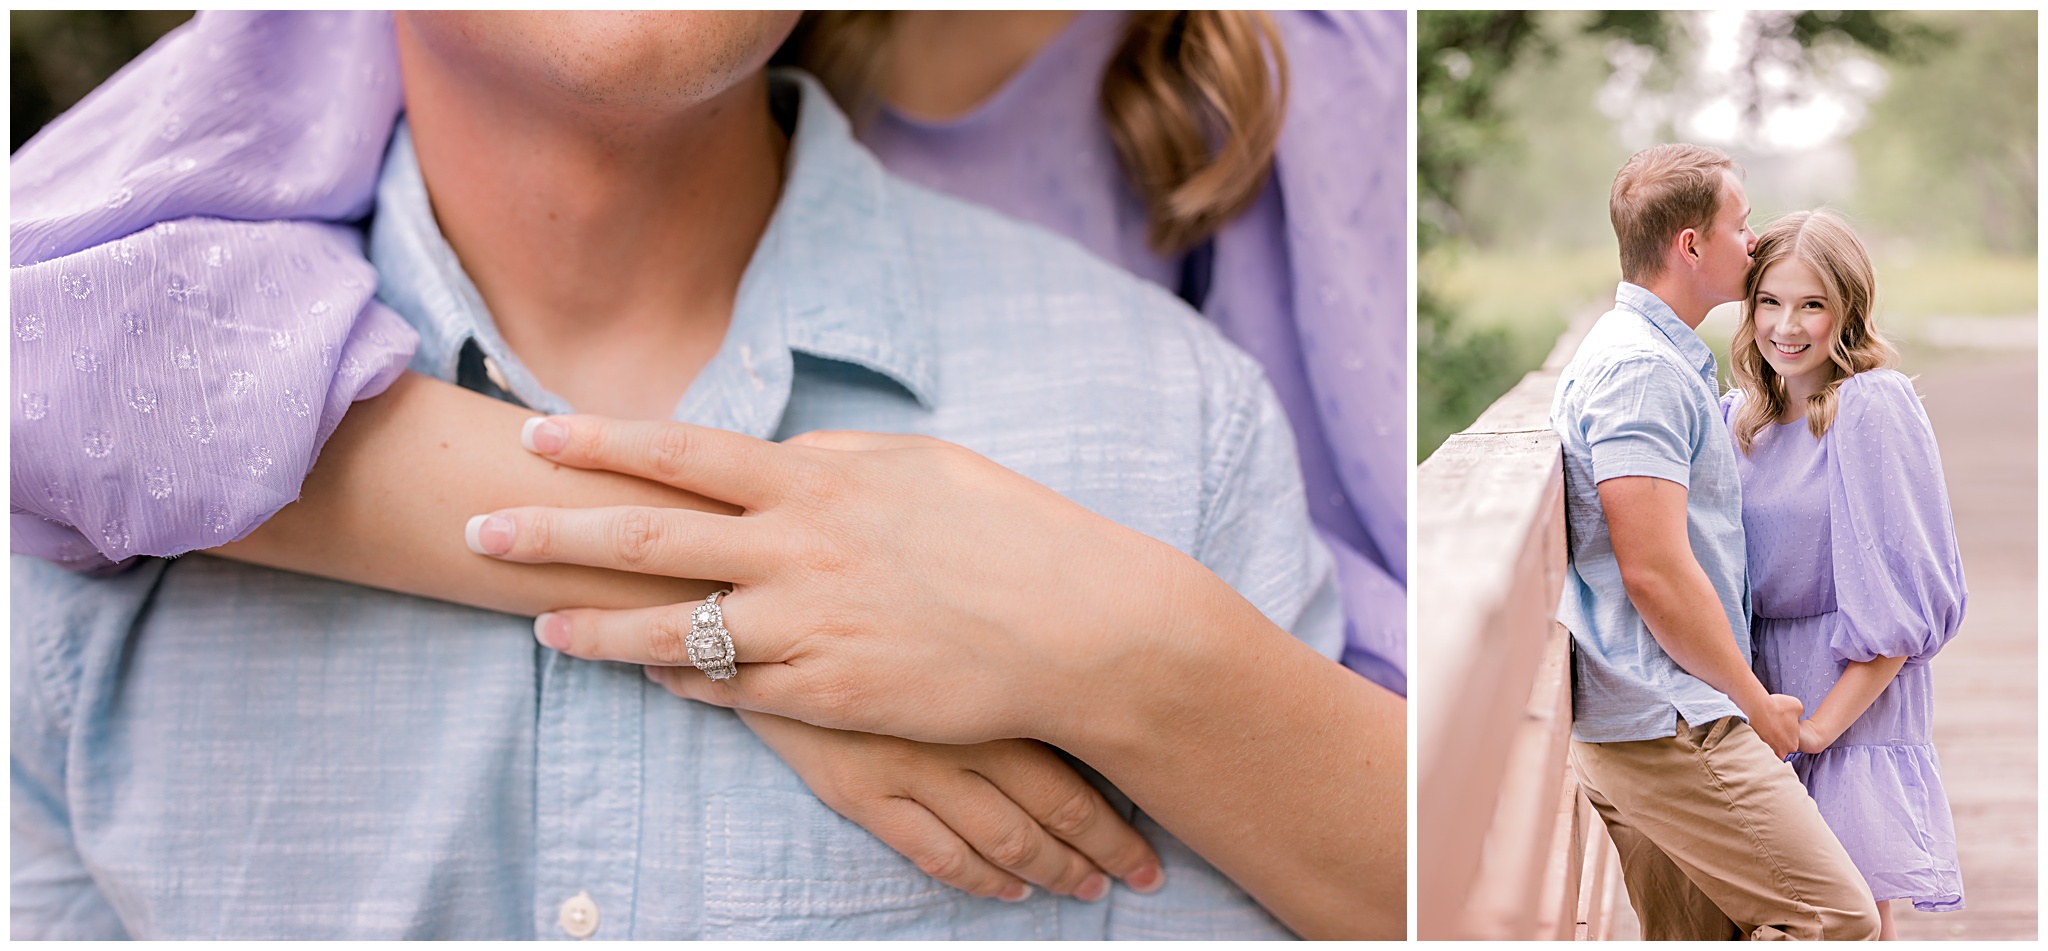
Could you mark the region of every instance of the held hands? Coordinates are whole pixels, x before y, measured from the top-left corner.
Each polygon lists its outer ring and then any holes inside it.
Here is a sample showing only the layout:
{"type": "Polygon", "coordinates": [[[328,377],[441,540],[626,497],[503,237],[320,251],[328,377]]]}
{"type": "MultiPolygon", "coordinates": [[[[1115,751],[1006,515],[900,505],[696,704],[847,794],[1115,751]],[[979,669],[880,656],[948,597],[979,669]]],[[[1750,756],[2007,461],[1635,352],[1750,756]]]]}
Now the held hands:
{"type": "Polygon", "coordinates": [[[1145,840],[1114,811],[1099,792],[1047,747],[1033,740],[1004,740],[969,746],[934,745],[870,734],[830,730],[771,715],[742,712],[741,717],[805,782],[825,805],[863,827],[939,881],[974,895],[1018,902],[1030,896],[1031,885],[1092,902],[1108,895],[1111,875],[1146,894],[1164,885],[1160,861],[1145,840]]]}
{"type": "Polygon", "coordinates": [[[1781,760],[1802,747],[1802,725],[1800,718],[1804,704],[1796,697],[1780,694],[1768,694],[1759,710],[1746,711],[1752,728],[1771,748],[1775,756],[1781,760]]]}
{"type": "MultiPolygon", "coordinates": [[[[720,602],[740,666],[736,678],[713,683],[692,670],[665,682],[683,696],[835,728],[958,745],[1012,737],[1039,737],[1059,745],[1089,724],[1119,722],[1100,707],[1137,692],[1129,672],[1159,669],[1146,652],[1178,583],[1196,563],[962,447],[923,437],[811,432],[782,444],[684,424],[567,416],[530,420],[521,439],[531,451],[568,466],[606,469],[672,485],[740,506],[741,516],[662,508],[508,509],[472,521],[471,548],[509,561],[569,563],[732,583],[734,592],[720,602]]],[[[567,610],[538,618],[535,634],[543,643],[578,657],[662,666],[685,666],[693,603],[641,610],[567,610]]]]}

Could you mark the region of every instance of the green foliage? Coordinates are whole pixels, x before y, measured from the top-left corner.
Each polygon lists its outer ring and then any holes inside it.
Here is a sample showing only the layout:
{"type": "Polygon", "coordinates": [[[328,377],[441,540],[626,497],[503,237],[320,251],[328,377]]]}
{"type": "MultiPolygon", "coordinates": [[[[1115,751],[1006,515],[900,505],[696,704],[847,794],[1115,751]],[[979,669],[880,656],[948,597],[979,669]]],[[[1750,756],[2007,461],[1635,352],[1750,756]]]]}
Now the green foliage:
{"type": "MultiPolygon", "coordinates": [[[[1627,153],[1614,121],[1594,106],[1618,63],[1631,64],[1642,95],[1685,99],[1690,70],[1701,54],[1695,15],[1660,11],[1554,12],[1423,11],[1417,14],[1418,126],[1418,451],[1424,457],[1507,390],[1548,351],[1532,339],[1538,329],[1550,333],[1590,298],[1585,288],[1597,269],[1575,268],[1568,279],[1531,278],[1520,262],[1579,258],[1581,248],[1612,248],[1604,207],[1607,184],[1627,153]],[[1487,253],[1461,266],[1459,249],[1477,244],[1487,253]],[[1475,288],[1474,274],[1485,281],[1506,286],[1475,288]],[[1504,320],[1502,300],[1519,313],[1504,320]],[[1465,290],[1451,288],[1453,269],[1465,290]]],[[[1795,82],[1791,94],[1758,80],[1768,75],[1821,76],[1852,52],[1875,55],[1892,70],[1892,92],[1873,110],[1870,124],[1927,140],[1913,152],[1867,128],[1856,146],[1858,173],[1884,178],[1901,222],[1926,215],[1924,196],[1940,190],[1950,218],[1969,208],[1971,230],[1987,234],[2003,223],[2010,236],[1993,248],[2032,249],[2036,213],[2033,14],[2013,14],[1997,27],[1965,30],[1960,47],[1950,41],[1955,24],[1976,15],[1808,11],[1789,14],[1753,14],[1743,19],[1745,61],[1737,65],[1733,92],[1751,130],[1766,107],[1797,103],[1804,90],[1795,82]],[[1921,113],[1892,103],[1917,69],[1930,73],[1921,113]],[[1909,184],[1912,169],[1963,168],[1943,183],[1909,184]],[[1979,86],[1978,98],[1998,100],[1973,111],[1963,81],[1979,86]],[[1972,55],[1984,58],[1972,74],[1954,67],[1972,55]],[[1899,168],[1885,172],[1886,155],[1899,168]]],[[[1753,190],[1761,214],[1772,201],[1753,190]]],[[[1654,109],[1635,121],[1660,122],[1654,109]]]]}
{"type": "MultiPolygon", "coordinates": [[[[1469,232],[1460,212],[1469,171],[1477,163],[1521,147],[1502,112],[1503,80],[1524,57],[1554,58],[1558,46],[1543,30],[1537,14],[1518,11],[1423,11],[1417,16],[1418,246],[1428,262],[1434,249],[1469,232]]],[[[1529,370],[1547,348],[1528,344],[1507,327],[1478,325],[1458,317],[1456,302],[1442,294],[1431,264],[1425,263],[1419,276],[1417,323],[1418,454],[1425,459],[1447,436],[1463,428],[1529,370]]],[[[1583,21],[1584,32],[1619,37],[1661,49],[1668,31],[1662,13],[1610,12],[1583,21]]]]}
{"type": "Polygon", "coordinates": [[[11,67],[11,152],[17,150],[33,135],[171,29],[191,18],[192,11],[12,11],[10,15],[11,67]]]}
{"type": "MultiPolygon", "coordinates": [[[[1430,11],[1417,15],[1418,244],[1424,254],[1461,229],[1457,217],[1459,183],[1474,162],[1507,145],[1494,95],[1501,77],[1538,37],[1532,13],[1516,11],[1430,11]]],[[[1419,282],[1417,298],[1417,431],[1419,458],[1426,458],[1448,435],[1466,426],[1517,377],[1510,337],[1501,327],[1463,327],[1427,279],[1419,282]]]]}
{"type": "Polygon", "coordinates": [[[1801,11],[1792,18],[1789,34],[1803,51],[1831,41],[1847,42],[1898,62],[1914,62],[1947,40],[1945,35],[1923,23],[1911,20],[1894,11],[1801,11]]]}
{"type": "Polygon", "coordinates": [[[1507,144],[1501,134],[1502,120],[1493,98],[1501,77],[1537,36],[1533,14],[1527,12],[1429,11],[1417,15],[1417,100],[1418,144],[1417,177],[1420,206],[1418,241],[1425,252],[1447,234],[1456,233],[1457,189],[1464,174],[1473,163],[1507,144]]]}
{"type": "Polygon", "coordinates": [[[1416,335],[1419,365],[1428,367],[1417,381],[1417,429],[1418,461],[1427,458],[1443,441],[1472,422],[1495,399],[1520,376],[1514,366],[1515,346],[1508,329],[1497,326],[1471,327],[1461,325],[1427,286],[1418,287],[1416,335]]]}
{"type": "Polygon", "coordinates": [[[1917,13],[1909,24],[1942,40],[1923,44],[1940,52],[1892,63],[1887,91],[1873,106],[1868,122],[1851,139],[1862,178],[1862,209],[1868,222],[1890,233],[1910,236],[1917,246],[2031,254],[2037,249],[2038,187],[2037,13],[2023,12],[1917,13]]]}

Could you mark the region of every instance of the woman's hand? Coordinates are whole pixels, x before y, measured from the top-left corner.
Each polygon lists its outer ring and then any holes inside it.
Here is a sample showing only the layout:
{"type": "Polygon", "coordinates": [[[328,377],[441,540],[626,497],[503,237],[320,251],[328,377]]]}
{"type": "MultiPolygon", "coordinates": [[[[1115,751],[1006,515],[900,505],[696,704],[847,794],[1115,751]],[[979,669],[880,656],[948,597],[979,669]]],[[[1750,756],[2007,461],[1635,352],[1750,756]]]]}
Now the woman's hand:
{"type": "Polygon", "coordinates": [[[1797,751],[1801,753],[1814,754],[1822,752],[1832,743],[1834,736],[1827,734],[1810,719],[1805,719],[1798,722],[1798,736],[1799,740],[1797,751]]]}
{"type": "MultiPolygon", "coordinates": [[[[540,455],[571,467],[607,469],[677,486],[743,507],[739,517],[678,508],[505,509],[473,522],[471,547],[504,560],[591,565],[656,575],[727,580],[735,591],[720,603],[742,668],[733,680],[698,683],[697,699],[790,717],[823,726],[948,744],[1034,736],[1072,749],[1061,739],[1093,725],[1129,722],[1107,706],[1139,694],[1134,671],[1159,680],[1158,642],[1188,650],[1188,639],[1163,637],[1164,620],[1176,616],[1176,579],[1197,576],[1226,591],[1220,581],[1178,551],[1101,517],[963,447],[921,437],[812,432],[783,445],[696,426],[573,416],[531,420],[521,440],[540,455]]],[[[568,610],[541,616],[535,633],[547,645],[581,658],[683,666],[693,603],[641,610],[568,610]]],[[[1269,638],[1298,649],[1293,639],[1274,627],[1269,638]]]]}
{"type": "Polygon", "coordinates": [[[1813,754],[1823,752],[1849,730],[1891,683],[1906,662],[1906,658],[1877,656],[1868,661],[1850,661],[1845,663],[1841,674],[1809,718],[1800,722],[1799,752],[1813,754]]]}
{"type": "Polygon", "coordinates": [[[886,736],[830,730],[771,715],[741,712],[742,718],[804,781],[825,805],[868,830],[932,877],[972,895],[1020,902],[1031,894],[1028,884],[1093,902],[1107,896],[1112,875],[1141,892],[1154,892],[1164,884],[1160,861],[1145,840],[1116,813],[1099,792],[1050,749],[1032,740],[1004,740],[968,746],[926,744],[886,736]]]}
{"type": "Polygon", "coordinates": [[[781,445],[691,425],[561,417],[528,422],[523,441],[546,459],[643,477],[740,506],[740,516],[657,508],[507,509],[479,519],[471,533],[472,549],[513,561],[579,564],[732,583],[734,593],[720,601],[741,668],[735,678],[714,682],[684,667],[694,602],[644,610],[568,610],[536,619],[537,638],[579,657],[669,667],[658,679],[683,696],[841,729],[958,745],[1019,736],[1042,740],[1088,763],[1158,822],[1305,938],[1399,938],[1405,926],[1405,703],[1304,645],[1192,557],[1109,521],[964,448],[923,438],[815,432],[781,445]]]}

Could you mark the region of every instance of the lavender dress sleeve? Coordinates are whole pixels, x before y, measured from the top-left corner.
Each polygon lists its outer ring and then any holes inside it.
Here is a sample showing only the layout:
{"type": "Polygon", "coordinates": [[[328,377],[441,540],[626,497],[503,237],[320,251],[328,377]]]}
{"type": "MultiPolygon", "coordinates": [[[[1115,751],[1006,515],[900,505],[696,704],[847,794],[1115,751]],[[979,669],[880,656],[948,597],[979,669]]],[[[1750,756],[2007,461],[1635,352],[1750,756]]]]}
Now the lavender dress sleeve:
{"type": "Polygon", "coordinates": [[[1289,102],[1276,158],[1274,182],[1252,209],[1217,233],[1214,284],[1203,310],[1236,342],[1264,364],[1294,428],[1313,520],[1337,561],[1347,620],[1345,664],[1391,689],[1405,694],[1407,479],[1410,462],[1407,402],[1407,243],[1408,239],[1407,36],[1402,12],[1275,12],[1289,64],[1289,102]]]}
{"type": "Polygon", "coordinates": [[[295,497],[319,450],[351,402],[381,393],[403,369],[418,339],[403,320],[371,299],[377,285],[353,223],[369,212],[383,151],[401,103],[389,14],[207,12],[168,36],[25,145],[11,160],[12,550],[83,568],[101,568],[136,555],[170,555],[238,539],[295,497]]]}
{"type": "Polygon", "coordinates": [[[1829,431],[1830,527],[1837,606],[1842,623],[1836,625],[1829,644],[1836,657],[1850,662],[1906,655],[1909,665],[1924,663],[1954,635],[1964,615],[1967,596],[1939,455],[1931,426],[1908,378],[1894,371],[1876,370],[1856,375],[1842,384],[1837,418],[1829,431]]]}

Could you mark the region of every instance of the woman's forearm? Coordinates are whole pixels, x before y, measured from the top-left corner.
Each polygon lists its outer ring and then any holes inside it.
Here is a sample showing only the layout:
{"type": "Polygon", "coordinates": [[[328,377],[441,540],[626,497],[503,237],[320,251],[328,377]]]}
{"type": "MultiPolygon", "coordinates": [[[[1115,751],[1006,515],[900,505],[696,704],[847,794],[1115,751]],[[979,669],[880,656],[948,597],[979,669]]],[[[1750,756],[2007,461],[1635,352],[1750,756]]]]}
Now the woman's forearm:
{"type": "Polygon", "coordinates": [[[1405,935],[1405,701],[1321,656],[1282,630],[1219,580],[1184,587],[1163,615],[1183,618],[1146,671],[1126,671],[1113,709],[1091,718],[1100,726],[1063,743],[1299,934],[1311,938],[1399,938],[1405,935]]]}
{"type": "Polygon", "coordinates": [[[1869,707],[1894,679],[1905,663],[1906,657],[1878,657],[1866,662],[1849,662],[1841,676],[1825,697],[1817,710],[1809,717],[1809,721],[1818,732],[1822,748],[1833,744],[1869,707]]]}
{"type": "Polygon", "coordinates": [[[522,450],[518,434],[531,411],[409,372],[383,394],[355,405],[328,441],[304,484],[302,496],[244,539],[209,551],[227,558],[516,614],[532,614],[573,606],[644,607],[702,598],[715,584],[567,565],[519,565],[473,554],[463,542],[464,525],[471,516],[515,505],[662,505],[731,513],[730,507],[675,488],[627,476],[562,467],[522,450]]]}
{"type": "MultiPolygon", "coordinates": [[[[659,467],[676,483],[747,500],[748,519],[658,518],[654,540],[630,562],[746,579],[729,603],[740,675],[714,682],[685,667],[659,668],[653,676],[681,696],[831,727],[953,745],[1017,736],[1039,739],[1080,757],[1290,927],[1309,937],[1403,937],[1405,907],[1405,703],[1296,640],[1202,564],[1171,546],[1116,524],[965,448],[923,437],[821,432],[778,444],[702,427],[559,416],[540,451],[567,464],[654,473],[646,447],[657,438],[681,449],[659,467]]],[[[614,535],[646,520],[545,508],[496,512],[513,526],[507,561],[569,560],[625,566],[614,535]]],[[[555,648],[591,660],[661,664],[644,619],[603,610],[560,614],[555,648]]]]}

